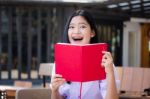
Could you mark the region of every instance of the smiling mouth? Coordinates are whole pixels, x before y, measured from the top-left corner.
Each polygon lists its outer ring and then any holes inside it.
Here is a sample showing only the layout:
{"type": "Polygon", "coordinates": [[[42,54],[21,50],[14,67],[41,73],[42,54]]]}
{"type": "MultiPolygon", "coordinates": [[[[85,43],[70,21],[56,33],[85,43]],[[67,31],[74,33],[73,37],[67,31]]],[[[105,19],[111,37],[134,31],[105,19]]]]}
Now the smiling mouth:
{"type": "Polygon", "coordinates": [[[75,41],[79,41],[83,40],[82,36],[81,38],[71,38],[75,41]]]}

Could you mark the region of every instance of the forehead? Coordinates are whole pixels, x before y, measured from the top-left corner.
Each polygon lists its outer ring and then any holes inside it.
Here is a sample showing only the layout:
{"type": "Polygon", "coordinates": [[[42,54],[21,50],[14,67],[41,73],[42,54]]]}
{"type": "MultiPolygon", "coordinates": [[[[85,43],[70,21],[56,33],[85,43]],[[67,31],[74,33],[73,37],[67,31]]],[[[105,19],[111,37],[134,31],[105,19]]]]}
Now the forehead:
{"type": "Polygon", "coordinates": [[[71,19],[70,24],[75,23],[83,23],[88,24],[87,20],[82,16],[76,16],[71,19]]]}

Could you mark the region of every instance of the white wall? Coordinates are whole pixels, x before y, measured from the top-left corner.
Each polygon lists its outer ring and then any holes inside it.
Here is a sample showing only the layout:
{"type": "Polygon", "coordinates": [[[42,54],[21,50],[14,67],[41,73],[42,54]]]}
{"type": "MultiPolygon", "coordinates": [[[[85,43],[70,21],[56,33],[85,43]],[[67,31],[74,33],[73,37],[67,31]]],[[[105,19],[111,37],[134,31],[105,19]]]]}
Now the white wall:
{"type": "Polygon", "coordinates": [[[141,31],[140,27],[141,28],[139,23],[133,22],[131,22],[127,21],[129,22],[124,22],[124,26],[123,39],[123,66],[140,66],[141,48],[141,31]]]}

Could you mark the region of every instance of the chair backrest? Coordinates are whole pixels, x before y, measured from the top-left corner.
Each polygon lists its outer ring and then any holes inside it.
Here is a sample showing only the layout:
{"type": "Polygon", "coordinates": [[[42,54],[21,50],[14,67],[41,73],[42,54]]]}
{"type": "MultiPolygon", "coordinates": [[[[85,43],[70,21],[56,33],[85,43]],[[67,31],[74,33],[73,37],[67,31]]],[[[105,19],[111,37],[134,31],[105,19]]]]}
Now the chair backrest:
{"type": "Polygon", "coordinates": [[[119,78],[118,78],[120,81],[120,86],[118,86],[119,88],[119,92],[121,90],[122,78],[123,80],[122,76],[123,78],[123,68],[119,66],[117,68],[116,66],[116,71],[119,78]]]}
{"type": "MultiPolygon", "coordinates": [[[[144,91],[144,89],[149,88],[150,88],[150,68],[134,67],[122,67],[122,71],[121,76],[122,77],[121,82],[120,91],[131,92],[133,92],[140,93],[144,91]]],[[[120,75],[119,72],[118,74],[120,75]]]]}
{"type": "Polygon", "coordinates": [[[29,89],[21,89],[16,91],[16,99],[51,99],[51,89],[49,88],[50,89],[46,88],[31,88],[29,89]]]}
{"type": "Polygon", "coordinates": [[[54,63],[41,63],[39,69],[39,75],[42,76],[43,76],[43,87],[47,87],[46,82],[46,76],[50,76],[49,77],[52,75],[52,71],[53,69],[54,63]]]}
{"type": "Polygon", "coordinates": [[[133,69],[132,80],[131,87],[130,91],[133,92],[141,93],[142,92],[141,87],[142,89],[143,75],[143,68],[139,67],[133,67],[134,71],[133,69]]]}
{"type": "Polygon", "coordinates": [[[132,82],[133,68],[127,67],[123,67],[123,71],[121,85],[121,89],[119,90],[124,91],[130,91],[131,86],[132,82]]]}
{"type": "Polygon", "coordinates": [[[32,86],[32,82],[28,81],[21,81],[17,80],[15,81],[14,82],[14,86],[21,87],[31,88],[32,86]]]}
{"type": "Polygon", "coordinates": [[[143,80],[141,81],[143,81],[142,85],[142,89],[140,90],[143,90],[149,88],[150,88],[150,68],[143,68],[143,73],[144,71],[143,76],[143,80]]]}
{"type": "Polygon", "coordinates": [[[50,76],[52,74],[53,64],[54,63],[41,63],[39,69],[39,75],[44,76],[50,76]]]}
{"type": "Polygon", "coordinates": [[[119,77],[119,80],[122,81],[123,73],[123,67],[116,67],[116,70],[119,77]]]}

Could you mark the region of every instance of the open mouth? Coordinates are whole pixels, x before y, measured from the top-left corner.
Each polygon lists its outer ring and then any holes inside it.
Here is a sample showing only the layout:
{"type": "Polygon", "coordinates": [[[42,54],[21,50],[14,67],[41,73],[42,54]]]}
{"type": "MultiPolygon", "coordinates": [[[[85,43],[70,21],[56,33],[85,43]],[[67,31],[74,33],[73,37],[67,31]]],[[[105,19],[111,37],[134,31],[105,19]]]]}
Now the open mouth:
{"type": "Polygon", "coordinates": [[[78,37],[80,38],[73,37],[72,39],[75,41],[79,41],[83,40],[83,37],[78,37]]]}

